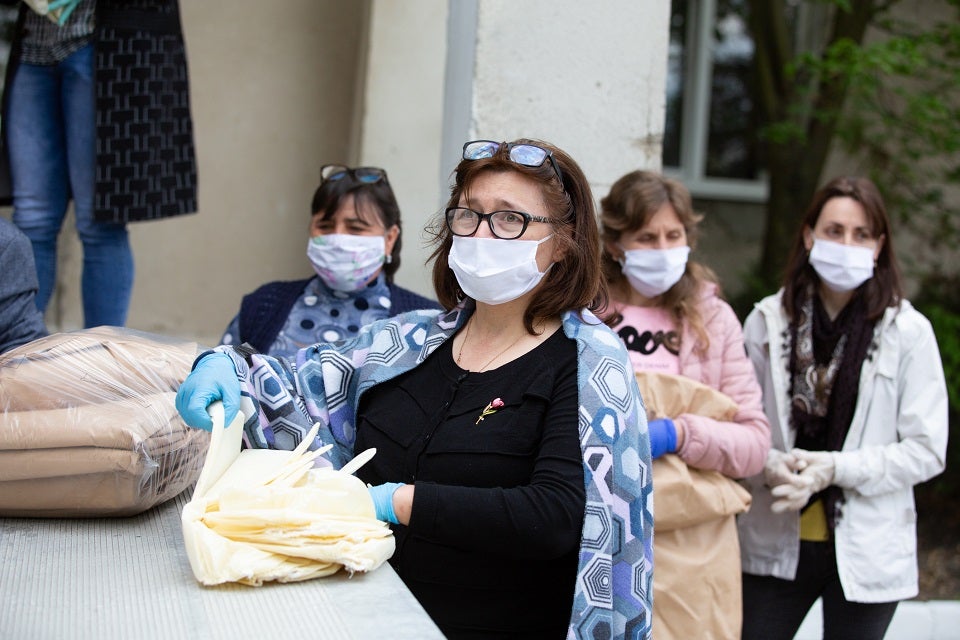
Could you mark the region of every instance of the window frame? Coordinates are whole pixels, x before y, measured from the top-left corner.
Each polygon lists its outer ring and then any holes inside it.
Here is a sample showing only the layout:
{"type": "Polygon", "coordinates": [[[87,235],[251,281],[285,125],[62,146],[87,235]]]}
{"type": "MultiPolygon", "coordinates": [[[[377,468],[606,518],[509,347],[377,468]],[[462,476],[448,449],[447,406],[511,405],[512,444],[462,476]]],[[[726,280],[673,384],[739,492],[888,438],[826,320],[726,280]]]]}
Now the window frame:
{"type": "Polygon", "coordinates": [[[663,174],[683,182],[695,198],[750,202],[764,202],[768,199],[769,183],[766,173],[761,171],[757,180],[711,177],[706,174],[707,150],[709,131],[713,66],[712,56],[713,34],[716,23],[716,0],[671,0],[675,2],[687,2],[689,14],[693,17],[686,24],[685,43],[688,67],[685,71],[683,81],[683,104],[680,116],[679,167],[663,165],[663,174]]]}

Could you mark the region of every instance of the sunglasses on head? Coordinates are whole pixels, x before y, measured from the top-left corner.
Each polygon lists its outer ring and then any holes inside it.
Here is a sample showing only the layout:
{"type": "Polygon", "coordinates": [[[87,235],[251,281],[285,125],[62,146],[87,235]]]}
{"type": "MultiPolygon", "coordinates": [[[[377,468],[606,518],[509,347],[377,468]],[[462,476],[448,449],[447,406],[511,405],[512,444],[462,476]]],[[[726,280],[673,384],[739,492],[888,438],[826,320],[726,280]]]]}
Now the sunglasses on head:
{"type": "Polygon", "coordinates": [[[321,167],[321,183],[340,180],[344,178],[349,177],[358,182],[366,184],[372,184],[381,181],[388,182],[387,176],[384,169],[376,167],[361,167],[351,168],[344,165],[334,164],[328,164],[321,167]]]}
{"type": "Polygon", "coordinates": [[[548,159],[560,183],[561,188],[564,188],[562,174],[553,156],[553,152],[539,146],[527,143],[510,142],[510,143],[487,140],[476,140],[467,142],[463,146],[462,159],[470,161],[491,158],[497,154],[502,147],[506,148],[510,161],[520,165],[530,167],[539,167],[548,159]]]}

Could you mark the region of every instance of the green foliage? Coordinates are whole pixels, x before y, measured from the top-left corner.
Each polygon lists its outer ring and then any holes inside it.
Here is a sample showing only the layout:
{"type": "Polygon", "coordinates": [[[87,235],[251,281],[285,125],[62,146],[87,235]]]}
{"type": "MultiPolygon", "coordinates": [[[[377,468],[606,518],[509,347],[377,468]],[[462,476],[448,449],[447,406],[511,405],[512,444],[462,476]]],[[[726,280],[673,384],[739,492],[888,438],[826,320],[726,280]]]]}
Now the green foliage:
{"type": "Polygon", "coordinates": [[[921,291],[915,302],[917,308],[931,321],[937,340],[945,376],[950,408],[950,432],[947,455],[947,468],[944,474],[917,488],[919,494],[928,491],[960,497],[960,421],[960,277],[930,276],[924,282],[921,291]]]}
{"type": "MultiPolygon", "coordinates": [[[[957,185],[960,174],[960,2],[952,0],[940,3],[944,16],[942,21],[922,25],[888,15],[877,20],[877,27],[883,29],[883,36],[860,48],[826,55],[821,69],[836,71],[845,67],[849,80],[848,96],[835,134],[846,152],[859,161],[880,188],[892,217],[938,251],[956,246],[960,239],[960,218],[955,200],[952,204],[944,196],[944,185],[957,185]]],[[[929,252],[906,262],[915,275],[941,269],[942,256],[929,252]]]]}
{"type": "Polygon", "coordinates": [[[936,335],[947,383],[951,409],[960,415],[960,277],[930,276],[923,281],[920,293],[914,301],[915,305],[930,321],[936,335]]]}
{"type": "Polygon", "coordinates": [[[763,277],[756,265],[752,264],[744,271],[740,278],[741,288],[735,296],[728,297],[728,301],[742,324],[752,309],[755,303],[776,292],[780,285],[779,281],[770,277],[763,277]]]}
{"type": "Polygon", "coordinates": [[[774,271],[786,243],[778,236],[794,229],[790,224],[773,225],[769,217],[800,214],[802,206],[788,210],[788,202],[806,202],[812,193],[811,178],[819,175],[819,184],[834,176],[823,175],[824,148],[843,151],[856,172],[870,176],[880,189],[898,234],[907,229],[931,250],[902,253],[900,257],[909,276],[957,270],[960,260],[950,258],[960,245],[960,116],[960,0],[923,0],[921,7],[899,0],[864,0],[858,4],[843,0],[807,0],[795,4],[799,10],[822,21],[821,39],[808,40],[805,51],[766,36],[781,31],[757,25],[758,58],[783,65],[782,77],[771,73],[760,94],[776,96],[760,132],[767,145],[771,186],[791,193],[771,193],[772,212],[768,214],[768,236],[756,277],[764,281],[764,272],[774,271]],[[863,43],[834,33],[864,33],[850,23],[858,20],[868,26],[863,43]],[[786,161],[772,162],[777,148],[785,149],[786,161]],[[787,60],[778,54],[786,48],[790,52],[787,60]]]}
{"type": "Polygon", "coordinates": [[[955,412],[960,413],[960,314],[951,311],[937,304],[931,304],[923,307],[921,311],[931,321],[936,335],[948,388],[948,392],[951,409],[955,412]]]}

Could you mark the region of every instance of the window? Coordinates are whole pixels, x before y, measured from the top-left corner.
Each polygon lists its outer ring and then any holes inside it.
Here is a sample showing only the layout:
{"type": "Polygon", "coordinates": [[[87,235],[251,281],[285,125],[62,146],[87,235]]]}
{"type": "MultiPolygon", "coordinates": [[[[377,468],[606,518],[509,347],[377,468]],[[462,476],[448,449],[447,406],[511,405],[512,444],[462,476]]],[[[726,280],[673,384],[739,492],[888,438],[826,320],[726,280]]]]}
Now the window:
{"type": "Polygon", "coordinates": [[[684,182],[696,198],[761,201],[766,199],[767,187],[760,162],[762,150],[758,135],[759,113],[755,104],[753,82],[754,45],[746,20],[746,0],[674,0],[672,4],[667,87],[667,99],[663,154],[664,172],[684,182]]]}

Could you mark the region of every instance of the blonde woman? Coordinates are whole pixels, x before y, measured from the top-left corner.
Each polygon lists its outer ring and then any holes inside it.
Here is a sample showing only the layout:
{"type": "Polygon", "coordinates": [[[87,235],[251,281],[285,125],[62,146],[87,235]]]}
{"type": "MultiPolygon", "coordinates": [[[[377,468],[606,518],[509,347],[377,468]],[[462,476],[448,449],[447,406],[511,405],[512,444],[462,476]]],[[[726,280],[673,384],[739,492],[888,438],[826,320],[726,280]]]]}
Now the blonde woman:
{"type": "Polygon", "coordinates": [[[653,172],[636,170],[618,179],[601,203],[604,272],[609,284],[615,312],[609,321],[625,343],[635,371],[645,379],[670,388],[657,394],[676,404],[674,396],[702,384],[732,408],[716,413],[702,402],[649,421],[654,474],[655,502],[657,506],[654,623],[658,638],[740,638],[739,551],[733,516],[746,507],[747,496],[732,481],[761,471],[770,445],[769,425],[761,407],[761,391],[744,348],[740,324],[730,306],[720,298],[716,277],[710,269],[688,258],[696,242],[700,216],[694,212],[689,192],[682,184],[653,172]],[[685,512],[674,519],[669,510],[681,506],[685,512]],[[667,489],[673,488],[687,497],[676,498],[667,489]],[[691,502],[690,495],[701,495],[702,502],[691,502]],[[677,377],[691,382],[678,384],[677,377]]]}

